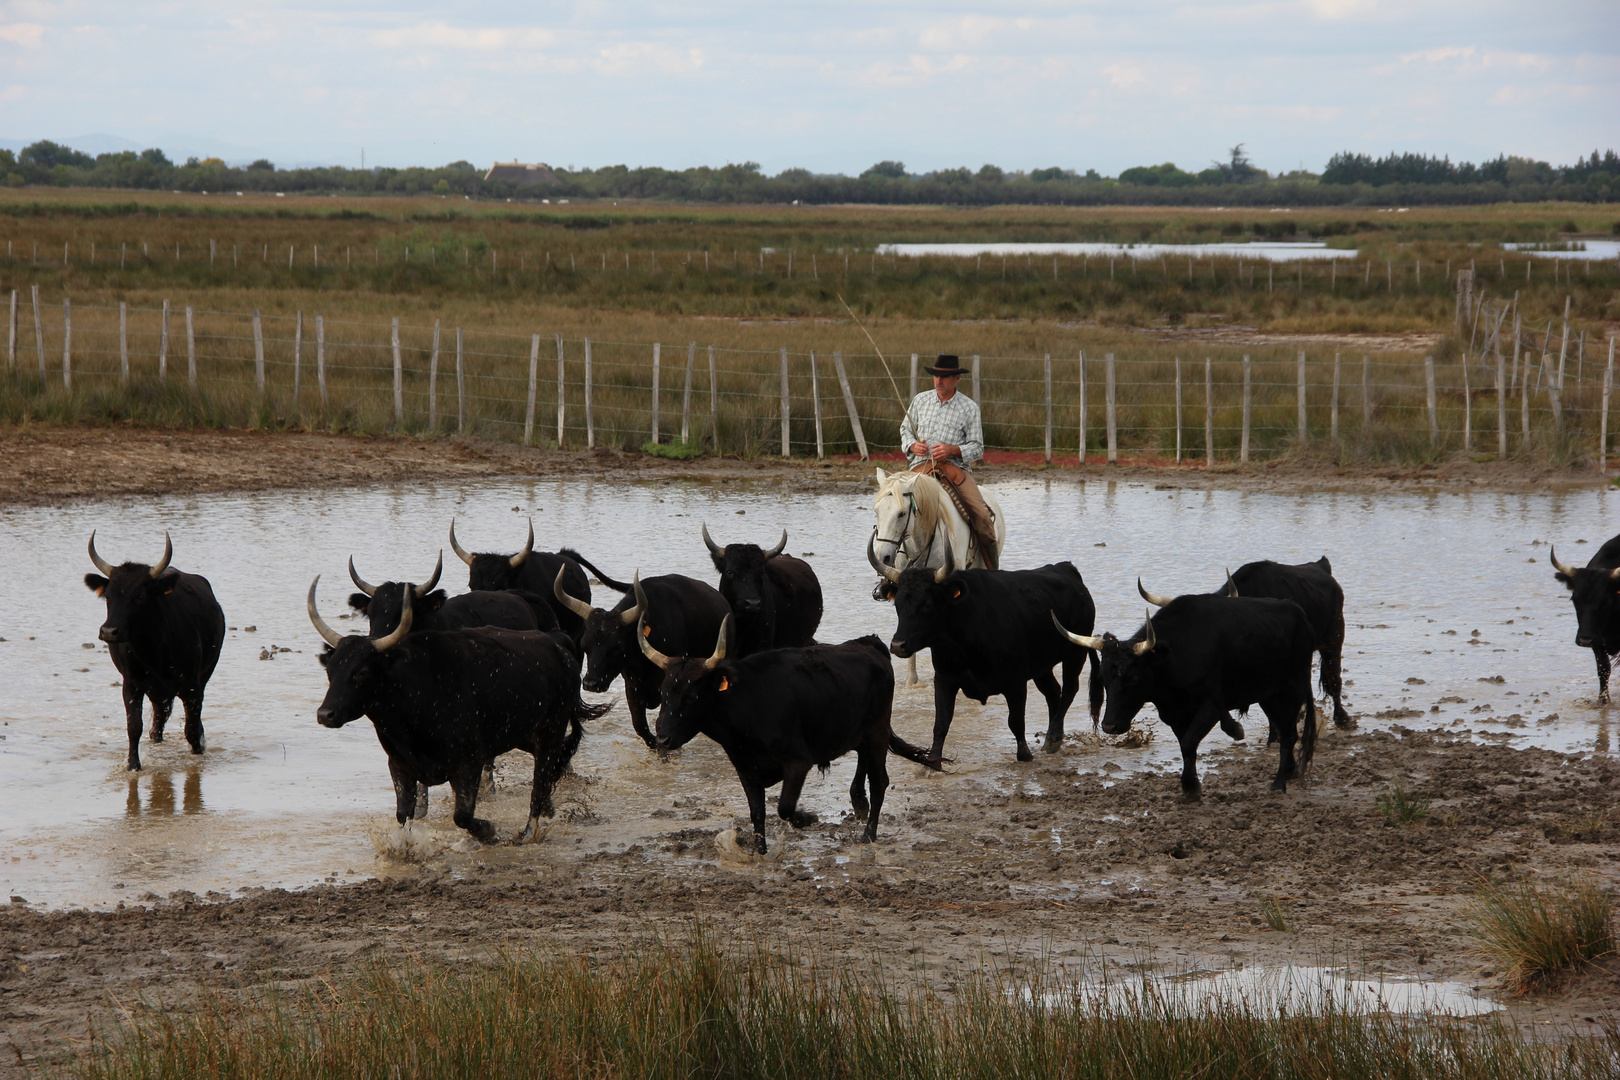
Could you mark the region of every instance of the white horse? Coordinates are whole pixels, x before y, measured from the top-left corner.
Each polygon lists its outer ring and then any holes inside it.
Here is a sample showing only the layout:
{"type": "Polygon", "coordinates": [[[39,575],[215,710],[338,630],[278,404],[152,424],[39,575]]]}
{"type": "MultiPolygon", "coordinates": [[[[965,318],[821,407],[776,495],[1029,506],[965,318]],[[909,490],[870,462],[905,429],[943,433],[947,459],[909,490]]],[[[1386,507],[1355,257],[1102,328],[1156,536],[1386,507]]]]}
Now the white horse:
{"type": "MultiPolygon", "coordinates": [[[[907,472],[888,473],[880,467],[875,471],[879,490],[873,504],[877,520],[872,543],[878,561],[899,571],[911,566],[930,568],[943,566],[948,544],[954,566],[966,568],[985,568],[987,564],[973,539],[968,523],[938,480],[927,474],[907,472]]],[[[1005,520],[996,498],[981,488],[981,494],[993,513],[997,552],[1005,550],[1005,520]]],[[[908,685],[917,685],[915,656],[908,660],[908,685]]]]}

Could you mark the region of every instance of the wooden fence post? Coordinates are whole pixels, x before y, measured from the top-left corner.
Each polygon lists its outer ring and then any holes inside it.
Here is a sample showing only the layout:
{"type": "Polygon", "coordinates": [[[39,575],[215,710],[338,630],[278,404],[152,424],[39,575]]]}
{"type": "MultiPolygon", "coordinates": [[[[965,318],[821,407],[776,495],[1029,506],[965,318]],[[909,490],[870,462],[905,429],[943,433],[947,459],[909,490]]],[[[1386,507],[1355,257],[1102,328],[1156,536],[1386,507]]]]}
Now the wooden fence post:
{"type": "Polygon", "coordinates": [[[716,453],[720,452],[718,440],[718,392],[716,358],[715,346],[711,344],[707,351],[709,375],[711,446],[716,453]]]}
{"type": "Polygon", "coordinates": [[[329,395],[326,371],[325,354],[324,317],[318,313],[315,320],[316,334],[317,380],[320,399],[323,410],[329,407],[329,395]]]}
{"type": "Polygon", "coordinates": [[[1252,405],[1251,360],[1249,355],[1245,354],[1243,361],[1243,386],[1242,425],[1240,445],[1240,463],[1247,463],[1249,459],[1252,405]]]}
{"type": "Polygon", "coordinates": [[[1527,353],[1525,360],[1525,369],[1520,392],[1521,448],[1527,452],[1530,445],[1530,396],[1529,357],[1527,353]]]}
{"type": "MultiPolygon", "coordinates": [[[[194,319],[194,309],[188,305],[185,310],[187,357],[187,375],[189,387],[194,391],[197,387],[197,374],[194,319]]],[[[324,394],[324,380],[323,382],[323,396],[324,394]]]]}
{"type": "Polygon", "coordinates": [[[656,445],[659,440],[659,388],[661,364],[661,343],[654,342],[653,346],[651,400],[651,441],[656,445]]]}
{"type": "MultiPolygon", "coordinates": [[[[457,397],[458,433],[465,433],[465,383],[463,353],[463,334],[462,327],[458,326],[455,333],[456,347],[456,375],[457,397]]],[[[561,397],[559,391],[559,419],[561,410],[561,397]]]]}
{"type": "Polygon", "coordinates": [[[16,365],[16,350],[18,334],[18,291],[14,289],[10,292],[7,343],[8,347],[8,372],[14,372],[16,365]]]}
{"type": "Polygon", "coordinates": [[[1331,401],[1330,422],[1330,440],[1337,446],[1339,439],[1339,415],[1341,388],[1341,368],[1340,353],[1334,352],[1333,385],[1331,401]]]}
{"type": "Polygon", "coordinates": [[[1111,464],[1117,463],[1116,377],[1114,354],[1110,352],[1105,354],[1105,411],[1107,446],[1107,461],[1111,464]]]}
{"type": "MultiPolygon", "coordinates": [[[[559,450],[564,447],[565,425],[565,384],[564,339],[563,334],[557,333],[556,339],[557,381],[557,446],[559,450]]],[[[459,326],[457,331],[458,363],[458,388],[461,378],[460,356],[461,344],[461,331],[459,326]]]]}
{"type": "Polygon", "coordinates": [[[1361,401],[1363,414],[1364,432],[1370,430],[1371,420],[1370,379],[1370,360],[1365,354],[1363,360],[1361,386],[1362,390],[1361,401]]]}
{"type": "Polygon", "coordinates": [[[909,391],[908,402],[916,397],[918,392],[919,364],[919,354],[913,352],[910,359],[909,391]]]}
{"type": "Polygon", "coordinates": [[[1437,446],[1439,438],[1436,391],[1433,356],[1426,356],[1425,361],[1426,395],[1431,447],[1437,446]]]}
{"type": "Polygon", "coordinates": [[[788,361],[787,350],[783,347],[779,350],[780,368],[780,427],[781,455],[785,458],[791,457],[790,434],[790,407],[788,361]]]}
{"type": "Polygon", "coordinates": [[[531,445],[536,403],[538,374],[538,359],[540,336],[537,332],[531,335],[531,354],[529,360],[528,381],[524,430],[524,446],[531,445]]]}
{"type": "Polygon", "coordinates": [[[1464,402],[1464,452],[1471,451],[1471,390],[1468,358],[1465,353],[1461,366],[1463,378],[1464,402]]]}
{"type": "Polygon", "coordinates": [[[1045,419],[1044,436],[1044,463],[1050,466],[1052,459],[1053,432],[1052,363],[1050,353],[1046,353],[1044,364],[1045,419]]]}
{"type": "Polygon", "coordinates": [[[1078,465],[1085,466],[1088,447],[1087,422],[1087,407],[1086,364],[1084,350],[1080,350],[1078,360],[1078,376],[1079,392],[1078,409],[1079,413],[1078,426],[1078,465]]]}
{"type": "Polygon", "coordinates": [[[166,381],[166,371],[169,342],[170,302],[165,298],[162,306],[158,363],[158,372],[160,381],[166,381]]]}
{"type": "Polygon", "coordinates": [[[1569,340],[1569,317],[1572,297],[1566,294],[1566,302],[1563,315],[1563,323],[1561,335],[1561,344],[1557,372],[1557,389],[1560,396],[1565,387],[1565,369],[1569,340]]]}
{"type": "Polygon", "coordinates": [[[1551,367],[1549,354],[1543,353],[1542,368],[1546,375],[1550,404],[1556,427],[1561,430],[1562,424],[1561,401],[1561,378],[1555,377],[1555,373],[1551,367]]]}
{"type": "Polygon", "coordinates": [[[811,349],[809,356],[814,424],[816,443],[816,455],[819,460],[824,458],[823,421],[819,395],[819,384],[817,366],[817,353],[811,349]]]}
{"type": "Polygon", "coordinates": [[[1206,451],[1206,467],[1212,467],[1215,459],[1214,445],[1212,359],[1206,356],[1205,367],[1205,429],[1206,451]]]}
{"type": "Polygon", "coordinates": [[[304,319],[302,310],[297,310],[296,315],[293,355],[293,383],[292,398],[295,409],[299,399],[301,383],[301,356],[304,328],[304,319]]]}
{"type": "Polygon", "coordinates": [[[862,461],[870,460],[855,401],[844,366],[841,351],[834,351],[835,369],[845,401],[847,410],[850,417],[853,432],[862,461]]]}
{"type": "Polygon", "coordinates": [[[1600,436],[1599,460],[1600,464],[1600,473],[1606,475],[1608,411],[1613,385],[1615,338],[1610,336],[1608,360],[1604,377],[1601,401],[1600,436]]]}
{"type": "MultiPolygon", "coordinates": [[[[430,355],[429,402],[429,432],[436,435],[438,431],[438,418],[436,398],[436,387],[439,364],[441,327],[439,318],[435,318],[430,355]]],[[[300,331],[301,329],[301,312],[300,314],[300,331]]]]}
{"type": "Polygon", "coordinates": [[[974,401],[982,406],[980,378],[980,355],[973,355],[971,369],[972,396],[974,401]]]}
{"type": "Polygon", "coordinates": [[[64,389],[71,389],[71,308],[69,298],[63,297],[63,317],[64,321],[62,369],[64,389]]]}
{"type": "Polygon", "coordinates": [[[127,337],[127,303],[120,300],[119,309],[119,342],[120,364],[120,382],[127,385],[129,378],[128,344],[127,337]]]}
{"type": "MultiPolygon", "coordinates": [[[[1297,440],[1300,446],[1304,446],[1307,440],[1306,368],[1306,354],[1304,350],[1299,350],[1297,356],[1297,440]]],[[[1303,268],[1303,259],[1299,265],[1303,268]]]]}
{"type": "Polygon", "coordinates": [[[690,405],[693,375],[696,351],[696,341],[691,341],[689,345],[683,385],[681,430],[680,440],[683,445],[690,443],[690,405]]]}
{"type": "Polygon", "coordinates": [[[44,340],[40,306],[39,288],[37,284],[31,286],[31,293],[33,317],[39,373],[42,385],[46,378],[46,366],[44,340]]]}
{"type": "Polygon", "coordinates": [[[393,367],[394,415],[396,427],[402,426],[404,418],[402,357],[399,332],[399,317],[393,317],[392,322],[391,336],[393,367]]]}
{"type": "Polygon", "coordinates": [[[586,422],[587,449],[594,449],[594,429],[592,371],[592,347],[590,338],[584,338],[583,400],[586,422]]]}
{"type": "MultiPolygon", "coordinates": [[[[1498,459],[1504,459],[1507,455],[1506,413],[1506,379],[1505,360],[1499,346],[1496,353],[1496,389],[1498,421],[1498,459]]],[[[1605,395],[1605,404],[1607,400],[1607,389],[1605,395]]]]}

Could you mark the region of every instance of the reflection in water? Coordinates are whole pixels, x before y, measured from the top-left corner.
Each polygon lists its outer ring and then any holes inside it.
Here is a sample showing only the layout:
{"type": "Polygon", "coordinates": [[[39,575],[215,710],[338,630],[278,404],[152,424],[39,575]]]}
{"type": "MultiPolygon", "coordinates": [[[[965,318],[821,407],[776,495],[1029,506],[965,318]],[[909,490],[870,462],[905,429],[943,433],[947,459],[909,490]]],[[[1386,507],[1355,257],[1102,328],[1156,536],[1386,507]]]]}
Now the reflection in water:
{"type": "Polygon", "coordinates": [[[1605,705],[1600,707],[1596,734],[1595,749],[1598,753],[1609,754],[1611,744],[1609,726],[1609,706],[1605,705]]]}
{"type": "MultiPolygon", "coordinates": [[[[146,802],[143,808],[140,791],[141,774],[128,775],[125,811],[126,818],[135,819],[145,816],[172,817],[175,813],[175,796],[173,774],[169,771],[159,771],[149,768],[145,774],[150,780],[146,802]]],[[[183,815],[197,815],[205,811],[202,795],[200,768],[189,768],[184,770],[181,810],[183,815]]]]}

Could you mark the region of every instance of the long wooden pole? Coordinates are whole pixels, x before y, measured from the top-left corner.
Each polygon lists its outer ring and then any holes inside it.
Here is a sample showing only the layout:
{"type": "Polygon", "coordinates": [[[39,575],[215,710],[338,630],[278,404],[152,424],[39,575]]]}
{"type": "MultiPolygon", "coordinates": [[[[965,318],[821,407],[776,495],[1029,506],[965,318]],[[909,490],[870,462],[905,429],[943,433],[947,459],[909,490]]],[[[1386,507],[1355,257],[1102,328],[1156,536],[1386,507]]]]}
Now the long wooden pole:
{"type": "Polygon", "coordinates": [[[1507,455],[1506,406],[1507,390],[1505,360],[1499,346],[1496,352],[1496,387],[1498,431],[1498,459],[1505,459],[1507,455]]]}
{"type": "Polygon", "coordinates": [[[835,371],[845,400],[846,407],[851,421],[852,429],[862,461],[869,460],[869,455],[855,400],[846,372],[841,352],[835,349],[834,356],[835,371]]]}
{"type": "Polygon", "coordinates": [[[1615,338],[1611,336],[1609,342],[1608,360],[1605,370],[1601,402],[1599,465],[1601,474],[1606,475],[1606,464],[1608,443],[1607,436],[1609,405],[1613,387],[1615,338]]]}
{"type": "Polygon", "coordinates": [[[1463,379],[1464,401],[1464,452],[1471,451],[1471,390],[1468,357],[1465,353],[1461,364],[1463,379]]]}
{"type": "Polygon", "coordinates": [[[789,370],[787,351],[783,346],[779,351],[780,379],[779,404],[781,457],[787,458],[791,456],[790,429],[790,403],[789,370]]]}
{"type": "Polygon", "coordinates": [[[1052,460],[1053,444],[1053,409],[1052,386],[1052,363],[1050,353],[1046,353],[1044,364],[1045,420],[1044,433],[1044,463],[1050,465],[1052,460]]]}
{"type": "Polygon", "coordinates": [[[709,376],[711,446],[716,453],[720,451],[718,439],[718,389],[715,345],[711,344],[707,349],[709,376]]]}
{"type": "MultiPolygon", "coordinates": [[[[317,381],[322,410],[329,408],[329,397],[325,356],[324,317],[318,313],[315,320],[316,331],[317,381]]],[[[188,326],[190,318],[190,311],[188,307],[188,326]]]]}
{"type": "Polygon", "coordinates": [[[1088,449],[1087,414],[1086,358],[1084,350],[1080,350],[1078,360],[1078,387],[1079,391],[1078,412],[1078,465],[1085,466],[1088,449]]]}
{"type": "Polygon", "coordinates": [[[1431,448],[1438,445],[1439,437],[1436,388],[1433,356],[1427,356],[1424,361],[1426,386],[1427,408],[1431,448]]]}
{"type": "Polygon", "coordinates": [[[440,354],[441,322],[437,317],[434,322],[430,356],[429,387],[429,430],[435,436],[438,432],[438,418],[436,388],[440,354]]]}
{"type": "Polygon", "coordinates": [[[593,379],[592,344],[590,338],[584,338],[583,398],[586,426],[587,449],[594,449],[593,379]]]}
{"type": "MultiPolygon", "coordinates": [[[[564,447],[565,427],[565,384],[564,339],[563,334],[557,333],[556,339],[557,381],[557,446],[559,450],[564,447]]],[[[458,330],[458,358],[460,345],[459,328],[458,330]]]]}
{"type": "MultiPolygon", "coordinates": [[[[254,340],[255,360],[255,377],[257,391],[262,394],[265,388],[265,372],[263,342],[261,317],[259,309],[255,308],[252,315],[252,327],[254,340]]],[[[394,319],[396,342],[397,340],[397,319],[394,319]]],[[[398,361],[396,347],[396,374],[398,361]]],[[[396,403],[397,399],[397,373],[396,375],[396,403]]],[[[396,414],[399,409],[396,404],[396,414]]]]}
{"type": "Polygon", "coordinates": [[[651,399],[651,441],[656,445],[659,441],[659,399],[661,360],[661,343],[655,342],[653,346],[651,399]]]}
{"type": "Polygon", "coordinates": [[[537,332],[531,334],[531,352],[529,360],[528,381],[523,442],[525,446],[531,444],[535,416],[538,376],[538,360],[540,336],[537,332]]]}
{"type": "Polygon", "coordinates": [[[689,345],[683,385],[681,430],[680,440],[682,444],[690,443],[690,408],[692,385],[697,344],[693,340],[689,345]]]}
{"type": "Polygon", "coordinates": [[[1212,467],[1215,459],[1214,438],[1214,414],[1213,397],[1212,358],[1206,357],[1204,369],[1205,379],[1205,423],[1206,467],[1212,467]]]}
{"type": "Polygon", "coordinates": [[[822,411],[819,395],[819,383],[817,367],[817,353],[811,349],[809,357],[816,451],[817,460],[824,458],[823,424],[822,411]]]}
{"type": "Polygon", "coordinates": [[[459,325],[455,330],[456,364],[457,408],[458,423],[457,427],[458,433],[465,433],[465,387],[463,337],[463,330],[459,325]]]}
{"type": "Polygon", "coordinates": [[[1183,384],[1181,358],[1175,357],[1175,461],[1178,465],[1182,459],[1183,384]]]}
{"type": "Polygon", "coordinates": [[[39,375],[42,387],[47,376],[42,318],[41,316],[39,288],[36,284],[31,286],[31,292],[33,319],[39,375]]]}
{"type": "Polygon", "coordinates": [[[1111,464],[1117,463],[1116,373],[1114,353],[1105,353],[1105,413],[1107,444],[1107,461],[1111,464]]]}
{"type": "Polygon", "coordinates": [[[393,368],[394,416],[396,427],[402,427],[404,418],[403,389],[403,372],[398,317],[393,317],[391,327],[391,336],[393,368]]]}
{"type": "Polygon", "coordinates": [[[165,299],[162,303],[158,363],[158,372],[160,381],[166,381],[167,358],[169,347],[170,300],[165,299]]]}
{"type": "Polygon", "coordinates": [[[1251,365],[1250,356],[1245,354],[1243,361],[1243,389],[1242,426],[1240,446],[1240,463],[1247,463],[1249,459],[1252,396],[1251,395],[1251,365]]]}

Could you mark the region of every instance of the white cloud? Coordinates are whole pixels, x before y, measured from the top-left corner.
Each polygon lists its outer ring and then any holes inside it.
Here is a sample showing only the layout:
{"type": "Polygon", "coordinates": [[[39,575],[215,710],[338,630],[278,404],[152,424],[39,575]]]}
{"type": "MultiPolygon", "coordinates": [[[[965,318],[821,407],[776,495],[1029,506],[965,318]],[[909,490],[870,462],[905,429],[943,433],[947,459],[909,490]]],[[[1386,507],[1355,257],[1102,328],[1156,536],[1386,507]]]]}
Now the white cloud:
{"type": "Polygon", "coordinates": [[[46,28],[43,24],[37,23],[19,22],[8,24],[0,24],[0,41],[4,41],[30,49],[40,48],[46,28]]]}
{"type": "Polygon", "coordinates": [[[457,27],[440,21],[374,32],[371,36],[371,42],[385,49],[437,49],[484,52],[500,52],[548,48],[556,44],[557,36],[551,31],[537,27],[485,28],[457,27]]]}

